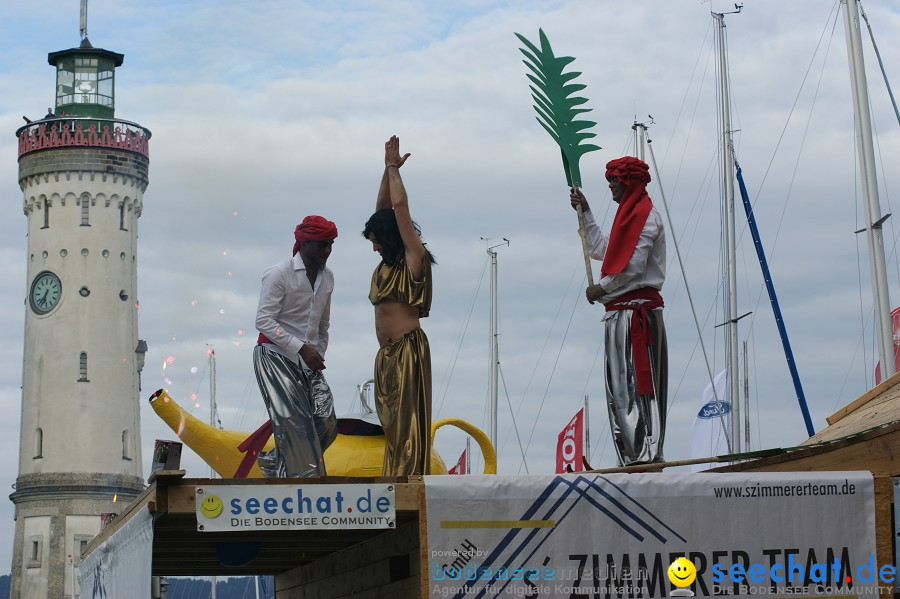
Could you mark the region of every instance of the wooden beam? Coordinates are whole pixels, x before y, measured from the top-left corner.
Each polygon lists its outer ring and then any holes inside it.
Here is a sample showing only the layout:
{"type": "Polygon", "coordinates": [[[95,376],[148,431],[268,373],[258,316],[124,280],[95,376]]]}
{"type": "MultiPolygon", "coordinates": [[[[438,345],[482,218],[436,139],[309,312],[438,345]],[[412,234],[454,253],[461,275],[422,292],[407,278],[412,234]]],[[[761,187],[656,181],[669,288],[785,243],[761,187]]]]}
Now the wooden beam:
{"type": "MultiPolygon", "coordinates": [[[[893,542],[893,520],[892,516],[893,494],[893,482],[891,478],[886,476],[876,476],[874,482],[876,554],[876,570],[884,565],[894,565],[893,542]]],[[[880,598],[889,599],[894,596],[894,589],[897,583],[879,583],[889,587],[880,592],[880,598]]]]}
{"type": "Polygon", "coordinates": [[[844,417],[860,408],[874,398],[900,383],[900,371],[853,401],[826,418],[829,425],[833,425],[844,417]]]}

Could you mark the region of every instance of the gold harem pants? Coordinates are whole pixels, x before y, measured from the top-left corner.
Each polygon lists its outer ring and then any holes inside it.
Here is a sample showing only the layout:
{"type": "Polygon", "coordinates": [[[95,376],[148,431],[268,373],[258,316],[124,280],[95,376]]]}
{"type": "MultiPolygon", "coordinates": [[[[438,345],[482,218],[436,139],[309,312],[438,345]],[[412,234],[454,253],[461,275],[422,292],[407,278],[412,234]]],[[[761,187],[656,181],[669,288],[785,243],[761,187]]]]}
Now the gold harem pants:
{"type": "Polygon", "coordinates": [[[399,340],[379,350],[375,358],[374,386],[376,410],[385,434],[385,450],[383,468],[383,476],[396,476],[429,474],[431,457],[430,433],[431,421],[431,369],[430,350],[427,337],[418,327],[399,340]]]}

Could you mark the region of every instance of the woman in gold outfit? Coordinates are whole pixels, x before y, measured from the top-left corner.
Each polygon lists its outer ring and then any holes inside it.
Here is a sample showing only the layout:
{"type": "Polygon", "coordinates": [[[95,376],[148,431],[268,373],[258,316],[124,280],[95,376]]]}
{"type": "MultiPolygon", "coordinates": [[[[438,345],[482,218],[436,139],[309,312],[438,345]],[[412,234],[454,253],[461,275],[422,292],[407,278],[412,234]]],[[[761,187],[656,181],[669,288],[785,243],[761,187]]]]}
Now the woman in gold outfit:
{"type": "Polygon", "coordinates": [[[380,346],[375,362],[374,385],[376,409],[386,437],[383,475],[390,476],[428,474],[430,462],[431,376],[431,360],[427,337],[420,327],[420,318],[428,317],[432,298],[431,265],[436,261],[421,241],[419,229],[410,216],[407,194],[399,170],[411,154],[400,154],[398,137],[393,136],[385,143],[385,169],[376,200],[376,211],[366,224],[363,233],[382,258],[372,277],[369,299],[374,306],[376,335],[380,346]]]}

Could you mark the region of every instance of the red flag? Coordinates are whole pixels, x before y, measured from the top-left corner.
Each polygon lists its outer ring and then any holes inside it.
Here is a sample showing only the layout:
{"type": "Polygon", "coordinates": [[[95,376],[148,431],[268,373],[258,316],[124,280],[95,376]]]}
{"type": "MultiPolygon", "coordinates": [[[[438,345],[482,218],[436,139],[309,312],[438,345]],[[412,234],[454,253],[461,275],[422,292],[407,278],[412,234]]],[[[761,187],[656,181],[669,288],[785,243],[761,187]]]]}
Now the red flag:
{"type": "Polygon", "coordinates": [[[556,456],[556,473],[584,471],[584,458],[583,454],[584,432],[584,426],[583,419],[584,409],[582,408],[574,416],[559,435],[556,456]]]}
{"type": "MultiPolygon", "coordinates": [[[[895,363],[895,370],[900,373],[900,307],[896,307],[890,314],[892,328],[893,348],[895,363]]],[[[876,364],[875,373],[875,384],[879,385],[882,381],[880,361],[876,364]]]]}
{"type": "Polygon", "coordinates": [[[458,461],[452,468],[448,470],[448,474],[453,475],[462,475],[466,474],[466,450],[463,451],[458,461]]]}

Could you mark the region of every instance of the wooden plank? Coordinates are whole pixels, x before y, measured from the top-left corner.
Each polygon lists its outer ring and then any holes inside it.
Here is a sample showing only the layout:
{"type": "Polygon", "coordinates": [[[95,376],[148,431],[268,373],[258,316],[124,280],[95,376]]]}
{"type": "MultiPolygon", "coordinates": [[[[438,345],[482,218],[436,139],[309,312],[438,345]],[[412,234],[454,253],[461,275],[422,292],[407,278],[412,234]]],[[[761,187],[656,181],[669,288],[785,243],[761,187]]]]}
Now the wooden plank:
{"type": "Polygon", "coordinates": [[[196,512],[196,486],[192,485],[179,484],[167,487],[168,505],[167,513],[171,515],[194,515],[196,512]]]}
{"type": "Polygon", "coordinates": [[[156,470],[151,473],[148,479],[148,483],[152,483],[159,480],[161,486],[163,483],[168,484],[177,482],[185,477],[187,471],[183,470],[156,470]]]}
{"type": "Polygon", "coordinates": [[[414,481],[411,476],[409,483],[398,483],[395,487],[395,506],[397,511],[418,511],[420,503],[419,498],[421,490],[424,486],[420,477],[418,481],[414,481]]]}
{"type": "Polygon", "coordinates": [[[874,387],[858,398],[826,418],[829,425],[833,425],[844,417],[860,408],[874,398],[892,388],[900,382],[900,371],[885,381],[874,387]]]}
{"type": "Polygon", "coordinates": [[[808,471],[867,470],[878,476],[893,476],[900,475],[900,422],[885,427],[866,432],[859,436],[835,441],[827,444],[798,448],[791,452],[757,460],[717,467],[708,472],[769,471],[777,472],[808,471]]]}
{"type": "MultiPolygon", "coordinates": [[[[877,476],[874,481],[875,485],[875,507],[876,565],[878,569],[885,564],[894,564],[893,543],[893,520],[892,515],[893,493],[893,482],[891,478],[886,476],[877,476]]],[[[894,596],[894,589],[897,583],[883,583],[878,584],[887,585],[887,589],[882,589],[880,595],[884,599],[888,599],[894,596]]]]}

